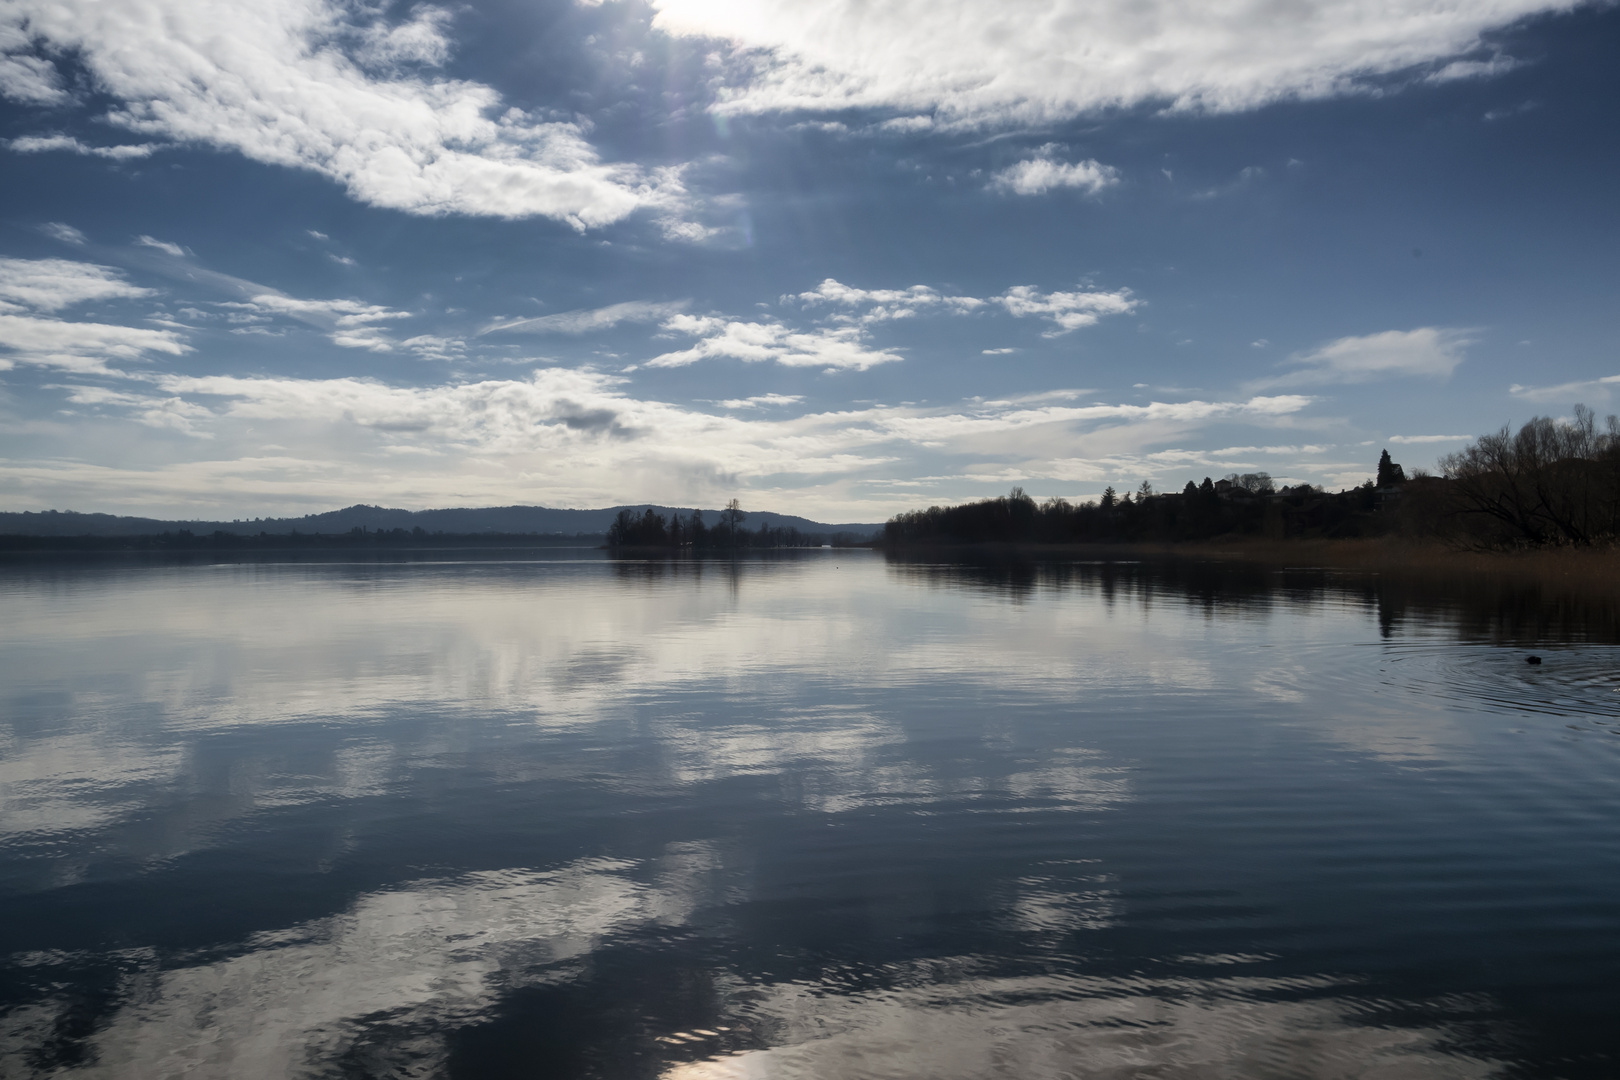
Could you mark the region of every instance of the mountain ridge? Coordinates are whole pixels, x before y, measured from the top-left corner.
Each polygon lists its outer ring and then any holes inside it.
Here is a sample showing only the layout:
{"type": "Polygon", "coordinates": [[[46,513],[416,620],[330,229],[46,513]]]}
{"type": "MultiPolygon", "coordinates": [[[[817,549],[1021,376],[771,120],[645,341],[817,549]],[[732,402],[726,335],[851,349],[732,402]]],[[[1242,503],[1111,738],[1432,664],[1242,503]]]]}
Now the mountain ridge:
{"type": "MultiPolygon", "coordinates": [[[[201,519],[173,520],[70,511],[0,512],[0,534],[42,536],[134,536],[186,530],[195,533],[223,532],[242,535],[301,533],[342,534],[360,527],[369,531],[420,528],[429,533],[467,534],[498,533],[521,535],[604,535],[619,512],[629,510],[640,515],[649,509],[666,516],[674,512],[689,517],[695,508],[642,504],[629,504],[599,509],[567,509],[519,505],[500,507],[428,509],[415,511],[357,504],[342,509],[292,518],[264,518],[217,521],[201,519]]],[[[882,530],[882,523],[819,523],[806,518],[767,511],[748,511],[745,527],[795,528],[808,533],[874,533],[882,530]]],[[[718,523],[720,510],[700,510],[706,525],[718,523]]]]}

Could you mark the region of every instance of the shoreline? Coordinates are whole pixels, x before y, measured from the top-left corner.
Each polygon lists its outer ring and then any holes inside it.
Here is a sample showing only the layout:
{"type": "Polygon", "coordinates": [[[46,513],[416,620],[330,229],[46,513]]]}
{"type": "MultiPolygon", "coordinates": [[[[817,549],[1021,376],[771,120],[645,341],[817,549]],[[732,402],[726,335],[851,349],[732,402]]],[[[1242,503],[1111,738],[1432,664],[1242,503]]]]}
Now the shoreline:
{"type": "Polygon", "coordinates": [[[1522,583],[1620,593],[1620,550],[1612,547],[1534,549],[1520,552],[1489,552],[1457,550],[1438,543],[1389,538],[1276,540],[1250,537],[1208,541],[1089,544],[1002,543],[875,545],[876,550],[896,558],[982,559],[1126,561],[1167,560],[1243,564],[1277,570],[1332,570],[1372,573],[1392,577],[1511,580],[1522,583]]]}

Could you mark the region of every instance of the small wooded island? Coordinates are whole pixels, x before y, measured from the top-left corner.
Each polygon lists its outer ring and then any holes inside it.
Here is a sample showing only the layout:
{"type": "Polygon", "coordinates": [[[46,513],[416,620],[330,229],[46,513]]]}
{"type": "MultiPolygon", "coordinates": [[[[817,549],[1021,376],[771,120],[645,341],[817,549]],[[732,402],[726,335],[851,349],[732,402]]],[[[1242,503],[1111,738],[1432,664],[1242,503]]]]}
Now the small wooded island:
{"type": "Polygon", "coordinates": [[[720,519],[713,527],[706,525],[701,511],[694,511],[686,518],[675,512],[667,518],[651,508],[639,513],[626,509],[619,512],[607,533],[607,547],[614,548],[676,549],[702,553],[721,553],[751,549],[851,546],[870,543],[872,537],[847,533],[811,533],[792,527],[772,527],[765,525],[754,531],[743,526],[747,515],[734,497],[720,513],[720,519]]]}

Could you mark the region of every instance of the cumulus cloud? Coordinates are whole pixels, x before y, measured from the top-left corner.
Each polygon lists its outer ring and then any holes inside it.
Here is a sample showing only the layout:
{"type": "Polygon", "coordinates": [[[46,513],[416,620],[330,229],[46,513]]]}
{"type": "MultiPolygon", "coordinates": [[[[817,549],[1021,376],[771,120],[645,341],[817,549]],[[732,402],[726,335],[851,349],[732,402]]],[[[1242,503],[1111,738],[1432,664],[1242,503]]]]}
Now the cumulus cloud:
{"type": "Polygon", "coordinates": [[[1015,286],[994,301],[1015,317],[1042,317],[1056,324],[1042,336],[1054,337],[1096,324],[1103,316],[1130,313],[1142,303],[1133,297],[1129,288],[1112,291],[1086,291],[1042,293],[1033,286],[1015,286]]]}
{"type": "Polygon", "coordinates": [[[1282,7],[1260,0],[1170,0],[1149,6],[1124,0],[946,0],[896,0],[876,6],[856,0],[758,0],[748,3],[715,3],[710,0],[653,0],[656,26],[674,35],[718,39],[732,45],[734,61],[718,107],[723,111],[754,112],[872,108],[958,123],[1030,123],[1152,102],[1183,110],[1240,111],[1280,100],[1317,98],[1356,91],[1376,78],[1402,72],[1489,75],[1497,61],[1482,61],[1484,35],[1535,13],[1571,10],[1579,0],[1347,0],[1282,7]],[[1454,62],[1484,66],[1452,68],[1454,62]]]}
{"type": "Polygon", "coordinates": [[[847,309],[867,308],[857,314],[846,316],[846,320],[865,324],[910,317],[928,308],[965,314],[994,304],[1015,317],[1045,317],[1057,327],[1044,336],[1053,337],[1094,324],[1106,315],[1127,314],[1142,304],[1128,289],[1109,291],[1041,292],[1034,286],[1014,286],[999,296],[988,299],[944,294],[921,284],[904,289],[866,289],[849,286],[828,277],[815,290],[782,297],[783,302],[795,301],[809,309],[824,303],[847,309]]]}
{"type": "Polygon", "coordinates": [[[349,20],[360,9],[331,0],[271,0],[251,5],[173,0],[111,5],[91,0],[15,0],[0,15],[0,92],[23,102],[55,102],[65,99],[50,57],[71,51],[98,88],[117,101],[106,119],[137,134],[234,150],[255,161],[315,171],[341,184],[360,202],[417,214],[465,214],[503,218],[546,216],[584,228],[612,223],[647,205],[677,225],[683,196],[678,171],[647,172],[631,165],[603,164],[579,125],[504,108],[497,92],[477,82],[439,77],[430,70],[449,50],[445,12],[426,6],[403,26],[358,25],[349,20]]]}
{"type": "Polygon", "coordinates": [[[872,289],[850,286],[828,277],[813,290],[781,296],[781,303],[796,305],[811,313],[831,309],[815,326],[803,330],[773,319],[749,321],[718,316],[675,315],[663,324],[664,333],[692,335],[700,340],[689,348],[663,353],[642,365],[655,368],[686,366],[706,359],[725,358],[831,370],[863,370],[902,359],[897,350],[872,347],[869,336],[873,325],[916,317],[925,313],[966,314],[996,305],[1015,317],[1042,317],[1055,325],[1043,335],[1052,338],[1095,323],[1105,315],[1128,313],[1140,304],[1128,290],[1042,293],[1033,286],[1017,286],[992,299],[944,294],[928,286],[916,285],[900,289],[872,289]]]}
{"type": "Polygon", "coordinates": [[[94,146],[87,144],[72,136],[57,134],[48,136],[26,136],[13,139],[7,143],[8,148],[18,153],[34,153],[50,151],[65,151],[84,156],[94,156],[112,160],[130,160],[148,157],[162,147],[152,144],[131,144],[108,146],[94,146]]]}
{"type": "Polygon", "coordinates": [[[924,309],[936,309],[964,313],[983,307],[987,301],[972,297],[941,294],[928,286],[916,285],[903,289],[866,289],[849,286],[829,277],[823,280],[816,289],[781,298],[784,303],[795,302],[811,309],[823,303],[846,309],[862,307],[867,308],[857,316],[841,316],[865,323],[872,323],[912,317],[924,309]]]}
{"type": "Polygon", "coordinates": [[[31,260],[0,257],[0,312],[28,309],[51,312],[85,301],[139,298],[153,295],[152,290],[135,286],[126,280],[121,272],[110,267],[64,259],[45,259],[31,260]]]}
{"type": "Polygon", "coordinates": [[[449,59],[450,45],[447,34],[452,15],[447,9],[426,5],[414,8],[411,20],[396,26],[389,26],[379,21],[360,33],[361,46],[356,52],[356,59],[368,68],[389,69],[406,65],[441,66],[449,59]]]}
{"type": "Polygon", "coordinates": [[[677,315],[663,325],[668,332],[696,336],[699,342],[689,348],[665,353],[646,362],[645,367],[661,368],[686,366],[705,359],[728,358],[751,362],[771,361],[788,367],[818,367],[830,370],[866,370],[879,364],[899,361],[901,357],[892,351],[867,347],[864,330],[855,326],[820,327],[805,331],[795,330],[775,321],[747,322],[716,317],[677,315]]]}
{"type": "Polygon", "coordinates": [[[493,322],[477,331],[480,336],[496,332],[556,333],[575,335],[607,329],[625,322],[656,322],[681,311],[690,303],[686,299],[668,302],[628,301],[593,309],[579,309],[545,316],[493,322]]]}
{"type": "Polygon", "coordinates": [[[61,81],[54,66],[49,60],[34,54],[35,44],[30,35],[20,23],[0,18],[0,95],[24,103],[40,105],[62,104],[70,96],[61,88],[61,81]]]}
{"type": "Polygon", "coordinates": [[[1092,196],[1119,182],[1119,170],[1092,160],[1064,164],[1051,156],[1057,147],[1049,145],[1035,158],[1021,161],[994,174],[988,186],[991,190],[1020,195],[1036,195],[1060,188],[1076,189],[1092,196]]]}
{"type": "Polygon", "coordinates": [[[1295,371],[1251,384],[1254,388],[1337,383],[1360,383],[1392,377],[1418,377],[1447,378],[1464,358],[1464,351],[1470,340],[1462,330],[1425,327],[1409,331],[1388,331],[1367,335],[1340,338],[1312,351],[1292,357],[1287,363],[1296,367],[1295,371]]]}

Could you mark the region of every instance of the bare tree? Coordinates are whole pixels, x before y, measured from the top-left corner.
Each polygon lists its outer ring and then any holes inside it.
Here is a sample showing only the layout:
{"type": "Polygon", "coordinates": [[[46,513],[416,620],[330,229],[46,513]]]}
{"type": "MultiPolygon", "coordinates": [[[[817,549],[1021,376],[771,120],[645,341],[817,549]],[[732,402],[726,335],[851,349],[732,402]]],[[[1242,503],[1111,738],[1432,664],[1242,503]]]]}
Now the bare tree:
{"type": "Polygon", "coordinates": [[[1564,544],[1581,546],[1613,540],[1620,531],[1620,421],[1610,415],[1604,432],[1598,430],[1593,410],[1578,404],[1570,422],[1535,416],[1514,433],[1507,426],[1440,460],[1440,468],[1448,482],[1453,516],[1478,523],[1467,531],[1471,541],[1481,546],[1564,544]]]}

